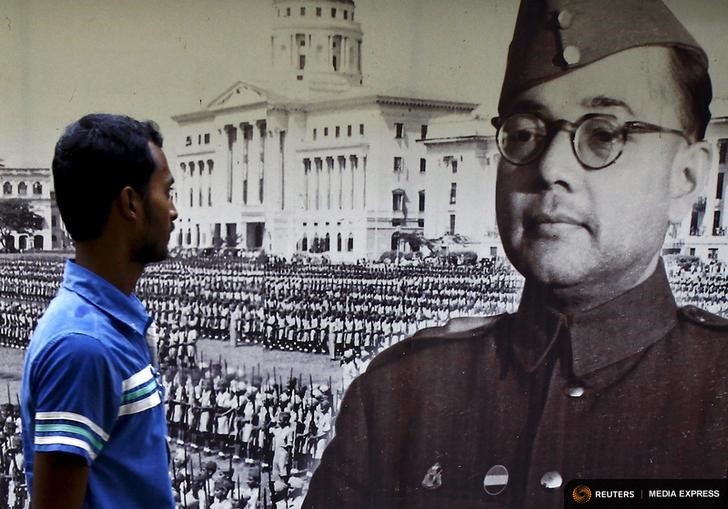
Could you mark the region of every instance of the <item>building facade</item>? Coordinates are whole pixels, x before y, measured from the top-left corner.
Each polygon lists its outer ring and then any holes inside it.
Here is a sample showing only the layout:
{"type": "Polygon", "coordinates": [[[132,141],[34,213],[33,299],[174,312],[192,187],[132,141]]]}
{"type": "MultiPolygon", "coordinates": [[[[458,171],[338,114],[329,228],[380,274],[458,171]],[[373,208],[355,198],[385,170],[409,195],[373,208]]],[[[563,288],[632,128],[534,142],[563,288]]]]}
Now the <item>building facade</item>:
{"type": "Polygon", "coordinates": [[[429,125],[437,120],[458,115],[464,119],[476,108],[474,103],[428,97],[415,91],[373,89],[362,84],[362,28],[355,20],[355,6],[351,0],[274,0],[271,8],[276,20],[271,38],[272,81],[265,85],[237,82],[202,109],[172,117],[177,123],[175,175],[179,231],[171,242],[173,248],[234,246],[260,250],[289,258],[299,253],[322,253],[334,261],[352,261],[363,258],[376,258],[388,250],[407,249],[404,234],[423,235],[426,225],[427,148],[421,140],[427,138],[429,125]]]}
{"type": "Polygon", "coordinates": [[[471,251],[482,257],[503,256],[495,215],[495,185],[498,162],[500,158],[489,116],[477,110],[467,119],[456,116],[434,123],[430,131],[432,135],[422,141],[426,148],[427,174],[425,189],[426,208],[424,234],[427,239],[443,239],[437,247],[450,252],[471,251]]]}
{"type": "Polygon", "coordinates": [[[0,167],[1,198],[5,200],[10,199],[19,199],[28,201],[33,211],[43,217],[43,228],[31,234],[13,232],[5,237],[5,248],[12,251],[43,250],[57,250],[68,247],[68,240],[56,205],[52,188],[52,180],[50,168],[16,168],[0,167]]]}

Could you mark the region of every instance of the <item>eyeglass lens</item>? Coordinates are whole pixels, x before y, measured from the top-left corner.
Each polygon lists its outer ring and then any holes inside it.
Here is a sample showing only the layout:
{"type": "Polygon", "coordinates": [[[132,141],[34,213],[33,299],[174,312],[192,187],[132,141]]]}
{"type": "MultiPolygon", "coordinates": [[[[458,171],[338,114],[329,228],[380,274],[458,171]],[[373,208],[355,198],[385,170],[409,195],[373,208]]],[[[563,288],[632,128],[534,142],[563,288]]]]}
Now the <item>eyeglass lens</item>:
{"type": "MultiPolygon", "coordinates": [[[[570,130],[573,132],[572,141],[573,149],[577,157],[582,164],[590,168],[602,168],[612,163],[621,153],[623,142],[623,136],[621,126],[612,119],[605,117],[596,116],[585,118],[570,130]]],[[[497,143],[504,157],[509,161],[515,164],[527,164],[539,157],[550,141],[549,129],[544,121],[537,116],[529,114],[519,114],[506,118],[498,133],[497,143]]]]}

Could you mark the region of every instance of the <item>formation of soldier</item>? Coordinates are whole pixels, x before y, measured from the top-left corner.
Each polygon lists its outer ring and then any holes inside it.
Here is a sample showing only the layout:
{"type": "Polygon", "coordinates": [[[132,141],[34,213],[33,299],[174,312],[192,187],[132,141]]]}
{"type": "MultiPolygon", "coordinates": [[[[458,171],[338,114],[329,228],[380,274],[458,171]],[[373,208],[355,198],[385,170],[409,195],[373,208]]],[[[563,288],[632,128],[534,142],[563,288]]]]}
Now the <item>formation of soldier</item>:
{"type": "MultiPolygon", "coordinates": [[[[523,280],[509,265],[496,259],[486,259],[473,266],[400,265],[363,262],[353,265],[316,266],[276,262],[263,265],[233,259],[188,258],[171,260],[151,266],[139,281],[137,292],[157,324],[160,341],[160,355],[172,365],[190,366],[200,338],[228,341],[232,344],[263,344],[266,348],[325,354],[340,360],[345,350],[376,352],[412,334],[422,328],[441,324],[456,316],[487,315],[514,311],[517,307],[523,280]]],[[[24,349],[39,317],[58,288],[63,267],[61,258],[27,259],[13,257],[0,260],[0,345],[24,349]]],[[[718,261],[666,261],[672,287],[679,304],[694,304],[718,314],[728,314],[728,300],[723,289],[728,281],[726,266],[718,261]]]]}
{"type": "Polygon", "coordinates": [[[8,403],[0,405],[0,418],[2,422],[0,430],[0,509],[24,509],[28,507],[29,499],[26,489],[21,434],[21,428],[19,406],[10,402],[10,394],[8,390],[8,403]]]}
{"type": "MultiPolygon", "coordinates": [[[[523,280],[507,265],[491,260],[472,266],[389,265],[364,263],[326,267],[276,262],[265,266],[246,262],[189,258],[152,265],[136,289],[153,318],[166,396],[170,441],[177,451],[170,472],[180,508],[225,508],[284,507],[301,497],[307,483],[307,473],[314,470],[331,435],[339,401],[345,389],[379,351],[425,327],[434,326],[461,315],[486,315],[516,310],[523,280]],[[280,374],[227,368],[223,362],[201,362],[196,343],[201,338],[228,341],[233,345],[258,342],[269,348],[324,354],[341,362],[342,378],[319,386],[291,373],[285,381],[280,374]]],[[[0,346],[24,348],[39,317],[59,286],[63,265],[61,259],[3,258],[0,263],[0,346]]],[[[728,314],[728,299],[725,294],[728,269],[719,262],[706,263],[695,260],[667,260],[666,267],[676,299],[681,304],[695,304],[719,314],[728,314]]],[[[10,403],[0,406],[3,429],[0,444],[0,509],[27,507],[18,408],[10,403]]]]}
{"type": "Polygon", "coordinates": [[[357,265],[313,266],[279,265],[267,271],[265,281],[264,344],[271,348],[328,354],[331,359],[338,358],[347,350],[376,352],[411,335],[419,329],[445,323],[451,318],[464,315],[482,315],[515,310],[522,283],[510,267],[491,260],[485,260],[477,266],[434,267],[429,265],[406,266],[362,263],[357,265]]]}
{"type": "Polygon", "coordinates": [[[260,371],[230,370],[221,361],[186,367],[164,369],[163,384],[167,398],[167,416],[171,442],[177,449],[171,475],[181,507],[255,507],[250,500],[261,500],[265,508],[282,500],[292,500],[300,495],[307,480],[306,474],[314,469],[331,437],[334,413],[342,394],[338,387],[332,391],[331,384],[314,384],[310,376],[307,381],[290,373],[286,379],[274,371],[263,376],[260,371]],[[219,463],[228,465],[227,470],[220,468],[216,477],[204,476],[219,463]],[[217,456],[217,462],[203,462],[203,456],[217,456]],[[265,487],[260,486],[263,473],[267,482],[265,487]],[[247,471],[248,475],[241,479],[239,471],[247,471]]]}

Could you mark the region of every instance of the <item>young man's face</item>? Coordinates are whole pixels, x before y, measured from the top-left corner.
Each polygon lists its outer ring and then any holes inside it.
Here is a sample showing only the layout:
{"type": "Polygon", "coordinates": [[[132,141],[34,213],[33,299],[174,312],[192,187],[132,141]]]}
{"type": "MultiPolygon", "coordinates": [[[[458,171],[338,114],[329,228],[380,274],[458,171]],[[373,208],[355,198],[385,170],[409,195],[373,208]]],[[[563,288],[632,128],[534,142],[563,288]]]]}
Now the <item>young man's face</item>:
{"type": "MultiPolygon", "coordinates": [[[[676,133],[637,133],[628,135],[621,156],[611,165],[599,170],[586,169],[575,157],[568,132],[560,130],[537,160],[524,166],[516,166],[502,158],[498,170],[496,195],[498,224],[506,254],[521,273],[552,288],[580,290],[598,285],[613,285],[615,292],[625,291],[644,279],[655,267],[674,205],[671,198],[671,170],[677,153],[688,146],[686,140],[676,133]]],[[[548,120],[563,119],[573,122],[588,114],[601,113],[615,116],[618,122],[641,121],[680,130],[680,98],[670,73],[668,48],[640,47],[618,53],[523,92],[514,101],[509,111],[537,113],[548,120]]]]}
{"type": "Polygon", "coordinates": [[[168,254],[168,245],[171,232],[173,228],[173,222],[177,216],[177,212],[171,196],[171,191],[174,180],[169,169],[165,154],[162,150],[150,141],[149,145],[152,155],[156,162],[156,167],[150,178],[147,191],[144,200],[145,228],[137,256],[140,262],[144,264],[164,260],[168,254]]]}

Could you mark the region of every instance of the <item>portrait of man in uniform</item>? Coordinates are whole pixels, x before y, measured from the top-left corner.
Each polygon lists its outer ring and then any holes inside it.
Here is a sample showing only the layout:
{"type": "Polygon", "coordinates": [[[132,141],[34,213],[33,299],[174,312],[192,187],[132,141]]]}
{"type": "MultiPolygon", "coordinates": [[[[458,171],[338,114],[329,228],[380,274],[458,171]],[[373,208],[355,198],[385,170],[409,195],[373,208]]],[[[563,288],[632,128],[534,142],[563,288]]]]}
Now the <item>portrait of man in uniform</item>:
{"type": "Polygon", "coordinates": [[[705,183],[712,155],[703,139],[710,116],[711,84],[705,52],[661,0],[523,0],[517,17],[494,127],[500,155],[496,188],[497,221],[506,255],[526,280],[519,309],[514,314],[452,320],[446,326],[426,329],[378,356],[348,390],[336,421],[336,435],[315,472],[304,508],[432,507],[558,508],[564,505],[564,486],[571,479],[716,479],[728,475],[728,377],[724,374],[728,340],[728,321],[695,307],[677,307],[660,253],[667,231],[687,215],[705,183]]]}

